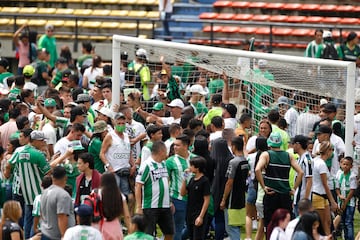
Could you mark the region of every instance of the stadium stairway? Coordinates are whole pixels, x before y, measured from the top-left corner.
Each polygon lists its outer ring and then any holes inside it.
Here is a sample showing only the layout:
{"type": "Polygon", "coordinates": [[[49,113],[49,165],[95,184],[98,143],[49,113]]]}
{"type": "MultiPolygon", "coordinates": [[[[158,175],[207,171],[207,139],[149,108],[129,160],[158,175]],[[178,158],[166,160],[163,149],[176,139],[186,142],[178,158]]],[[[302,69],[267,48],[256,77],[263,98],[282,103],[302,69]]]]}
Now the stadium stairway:
{"type": "MultiPolygon", "coordinates": [[[[174,3],[173,8],[173,13],[172,18],[173,20],[180,19],[185,19],[190,21],[188,22],[178,22],[174,21],[169,23],[171,34],[173,41],[180,42],[188,42],[189,39],[193,37],[196,32],[202,31],[203,24],[199,23],[191,22],[191,20],[198,20],[200,14],[204,12],[213,11],[213,5],[214,0],[202,0],[195,2],[194,1],[182,0],[183,1],[174,3]]],[[[163,35],[163,28],[161,27],[156,29],[155,28],[155,33],[156,39],[163,39],[167,37],[163,35]]]]}

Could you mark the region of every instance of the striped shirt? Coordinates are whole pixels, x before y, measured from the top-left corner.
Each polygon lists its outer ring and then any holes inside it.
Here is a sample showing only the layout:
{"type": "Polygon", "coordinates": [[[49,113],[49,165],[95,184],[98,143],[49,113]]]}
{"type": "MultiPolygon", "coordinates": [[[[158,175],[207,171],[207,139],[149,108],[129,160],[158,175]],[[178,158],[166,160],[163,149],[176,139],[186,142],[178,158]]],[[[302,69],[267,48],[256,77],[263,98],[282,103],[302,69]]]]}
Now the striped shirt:
{"type": "Polygon", "coordinates": [[[12,193],[18,195],[22,195],[20,187],[20,178],[18,168],[16,164],[17,156],[18,158],[18,153],[23,150],[25,146],[23,146],[17,148],[11,157],[8,161],[8,162],[12,167],[12,193]]]}
{"type": "Polygon", "coordinates": [[[170,206],[169,186],[168,181],[168,173],[166,167],[166,165],[164,161],[160,163],[154,161],[152,157],[149,157],[147,161],[140,167],[138,174],[136,178],[136,182],[143,184],[142,189],[143,194],[142,199],[142,209],[157,208],[169,208],[170,206]]]}
{"type": "Polygon", "coordinates": [[[294,197],[294,203],[296,206],[298,202],[305,197],[306,188],[306,184],[307,178],[311,177],[312,179],[312,167],[313,169],[312,162],[312,158],[309,152],[307,150],[305,153],[301,155],[297,162],[299,166],[300,166],[304,173],[302,180],[300,184],[296,190],[294,197]]]}
{"type": "Polygon", "coordinates": [[[187,200],[187,196],[181,196],[180,192],[182,184],[184,172],[188,167],[189,169],[189,160],[194,157],[197,156],[189,152],[189,155],[187,159],[184,158],[176,154],[176,155],[172,156],[166,160],[166,166],[169,174],[170,182],[170,196],[173,198],[180,200],[187,200]]]}
{"type": "MultiPolygon", "coordinates": [[[[356,190],[357,186],[357,182],[356,175],[351,172],[351,171],[346,174],[341,170],[339,170],[336,176],[336,180],[337,180],[336,184],[336,188],[340,190],[341,195],[345,197],[346,198],[351,190],[356,190]]],[[[355,207],[356,205],[356,200],[355,196],[353,196],[348,203],[347,206],[355,207]]],[[[338,198],[339,202],[343,202],[339,199],[338,198]]]]}
{"type": "Polygon", "coordinates": [[[290,188],[289,181],[290,161],[290,157],[288,152],[282,151],[278,151],[268,150],[269,157],[269,161],[264,178],[264,182],[267,187],[269,187],[275,191],[282,194],[289,193],[291,189],[290,188]]]}
{"type": "Polygon", "coordinates": [[[37,195],[41,194],[41,183],[43,176],[51,170],[50,164],[46,161],[44,154],[33,147],[29,145],[26,145],[23,150],[19,152],[16,159],[16,163],[20,179],[20,185],[23,196],[26,204],[28,205],[32,205],[34,200],[37,195]]]}

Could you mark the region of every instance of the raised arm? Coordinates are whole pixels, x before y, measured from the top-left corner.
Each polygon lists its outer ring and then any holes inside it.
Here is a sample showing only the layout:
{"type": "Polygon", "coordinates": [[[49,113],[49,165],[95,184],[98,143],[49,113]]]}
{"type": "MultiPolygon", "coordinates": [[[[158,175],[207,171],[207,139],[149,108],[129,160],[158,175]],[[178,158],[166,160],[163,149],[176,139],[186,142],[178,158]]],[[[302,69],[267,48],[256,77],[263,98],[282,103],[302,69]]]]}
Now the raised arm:
{"type": "Polygon", "coordinates": [[[27,27],[27,23],[23,24],[14,34],[13,37],[13,41],[16,47],[20,46],[19,45],[19,35],[24,28],[27,27]]]}

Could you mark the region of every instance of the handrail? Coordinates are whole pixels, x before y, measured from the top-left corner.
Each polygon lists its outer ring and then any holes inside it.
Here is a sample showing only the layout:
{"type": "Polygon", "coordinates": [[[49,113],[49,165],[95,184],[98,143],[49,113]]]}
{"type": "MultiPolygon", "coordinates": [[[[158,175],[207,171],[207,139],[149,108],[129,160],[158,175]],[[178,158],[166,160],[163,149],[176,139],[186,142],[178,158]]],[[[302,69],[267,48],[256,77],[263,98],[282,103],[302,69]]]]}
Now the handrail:
{"type": "MultiPolygon", "coordinates": [[[[321,23],[317,24],[299,23],[273,22],[265,21],[267,22],[254,21],[220,20],[194,19],[182,18],[178,19],[170,19],[169,22],[187,22],[209,24],[210,26],[210,43],[213,45],[215,38],[213,30],[214,26],[223,24],[227,25],[248,26],[256,26],[269,27],[270,31],[269,38],[269,50],[272,51],[273,36],[272,32],[274,27],[292,27],[299,28],[297,27],[316,29],[314,28],[335,29],[339,29],[340,33],[340,41],[342,41],[342,30],[360,30],[360,26],[352,25],[330,24],[325,24],[321,23]]],[[[140,33],[140,22],[150,22],[152,25],[152,38],[155,38],[155,24],[162,21],[158,18],[141,18],[131,17],[109,16],[93,16],[77,15],[55,14],[37,14],[7,13],[1,12],[1,17],[11,17],[15,20],[13,27],[15,32],[17,28],[16,22],[18,18],[47,19],[63,19],[75,21],[75,26],[74,33],[75,37],[74,42],[74,52],[77,52],[79,30],[78,21],[83,20],[91,20],[136,22],[136,37],[138,37],[140,33]]]]}

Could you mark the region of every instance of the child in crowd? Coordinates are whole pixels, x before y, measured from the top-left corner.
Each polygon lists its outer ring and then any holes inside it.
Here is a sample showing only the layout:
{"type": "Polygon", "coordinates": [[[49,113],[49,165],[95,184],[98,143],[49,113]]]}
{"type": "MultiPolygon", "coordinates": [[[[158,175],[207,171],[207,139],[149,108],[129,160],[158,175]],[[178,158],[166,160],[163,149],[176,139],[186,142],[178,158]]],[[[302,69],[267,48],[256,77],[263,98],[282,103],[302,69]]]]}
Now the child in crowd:
{"type": "Polygon", "coordinates": [[[191,159],[190,160],[190,166],[189,170],[184,172],[184,178],[181,189],[181,195],[183,196],[188,195],[187,209],[186,216],[186,222],[189,234],[189,240],[205,239],[205,235],[206,229],[205,229],[207,217],[207,210],[209,205],[210,199],[210,184],[208,178],[204,175],[204,171],[206,168],[206,160],[202,157],[196,157],[191,159]],[[189,176],[189,172],[193,173],[193,176],[187,184],[187,180],[189,176]]]}
{"type": "Polygon", "coordinates": [[[340,162],[341,170],[339,170],[336,176],[336,191],[338,198],[338,200],[342,214],[342,219],[344,234],[345,239],[350,240],[354,240],[354,223],[353,225],[354,220],[355,206],[356,201],[355,200],[354,193],[357,187],[356,175],[353,174],[351,170],[353,162],[353,158],[348,156],[343,158],[340,162]]]}

